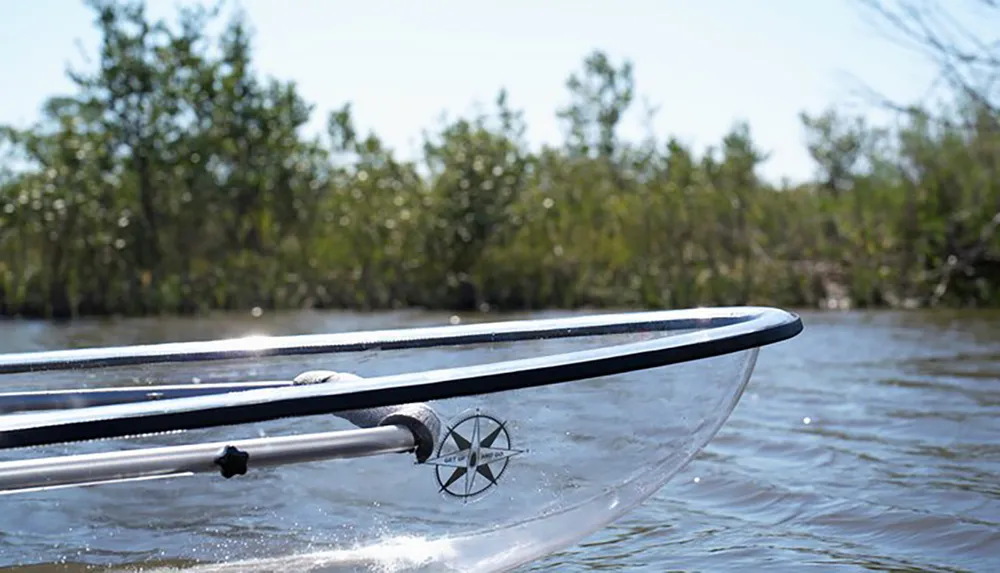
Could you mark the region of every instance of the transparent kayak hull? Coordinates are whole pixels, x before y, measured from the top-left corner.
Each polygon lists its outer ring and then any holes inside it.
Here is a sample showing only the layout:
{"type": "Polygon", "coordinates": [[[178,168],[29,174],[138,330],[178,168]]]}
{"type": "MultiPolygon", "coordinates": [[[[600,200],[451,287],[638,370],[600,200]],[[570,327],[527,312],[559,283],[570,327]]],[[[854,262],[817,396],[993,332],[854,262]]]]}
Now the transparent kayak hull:
{"type": "Polygon", "coordinates": [[[0,568],[64,571],[83,566],[153,571],[506,571],[568,547],[625,514],[660,489],[708,443],[733,410],[749,380],[760,348],[797,335],[802,326],[796,315],[754,307],[627,314],[366,333],[228,341],[169,346],[10,355],[0,358],[8,380],[0,399],[0,483],[8,494],[0,496],[0,568]],[[152,453],[186,446],[199,464],[129,474],[120,464],[106,477],[138,478],[83,487],[44,487],[44,480],[20,491],[15,487],[34,463],[78,478],[109,460],[153,460],[152,453]],[[384,413],[426,407],[436,418],[433,443],[407,442],[406,425],[386,423],[384,413]],[[211,471],[228,443],[250,460],[227,478],[211,471]],[[311,384],[292,383],[310,370],[354,373],[311,384]],[[123,419],[144,431],[138,437],[111,430],[123,419]],[[382,412],[376,424],[361,424],[349,412],[382,412]],[[287,449],[296,436],[304,437],[296,458],[287,449]],[[185,431],[167,431],[171,423],[185,431]]]}

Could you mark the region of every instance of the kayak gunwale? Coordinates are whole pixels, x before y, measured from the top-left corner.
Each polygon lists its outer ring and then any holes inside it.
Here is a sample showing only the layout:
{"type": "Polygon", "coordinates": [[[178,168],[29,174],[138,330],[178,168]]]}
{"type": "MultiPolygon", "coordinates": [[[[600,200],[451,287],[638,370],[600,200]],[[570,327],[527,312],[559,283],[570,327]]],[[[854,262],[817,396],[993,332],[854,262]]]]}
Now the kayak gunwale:
{"type": "Polygon", "coordinates": [[[245,424],[292,417],[320,415],[524,389],[631,372],[744,351],[787,340],[802,332],[801,319],[793,313],[769,307],[721,307],[593,315],[577,317],[348,333],[145,345],[130,355],[127,347],[57,351],[0,356],[0,373],[160,362],[179,362],[284,355],[383,350],[651,331],[691,331],[655,339],[538,357],[326,383],[259,388],[216,394],[0,417],[0,449],[245,424]]]}
{"type": "Polygon", "coordinates": [[[286,356],[332,353],[380,351],[602,335],[710,329],[723,328],[766,319],[779,320],[782,324],[761,329],[762,345],[773,343],[767,334],[784,327],[795,332],[783,334],[790,338],[801,330],[801,321],[797,315],[775,307],[701,307],[692,309],[596,314],[577,317],[500,321],[481,323],[350,332],[280,336],[252,336],[213,340],[38,351],[0,354],[0,374],[10,374],[185,362],[219,361],[286,356]]]}

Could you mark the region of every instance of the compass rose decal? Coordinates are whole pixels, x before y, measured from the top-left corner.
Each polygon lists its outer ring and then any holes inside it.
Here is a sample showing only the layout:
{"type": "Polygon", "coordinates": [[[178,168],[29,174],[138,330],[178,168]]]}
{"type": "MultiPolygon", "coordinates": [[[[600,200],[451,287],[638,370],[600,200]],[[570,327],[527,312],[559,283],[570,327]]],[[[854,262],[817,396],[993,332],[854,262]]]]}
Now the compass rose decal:
{"type": "Polygon", "coordinates": [[[509,464],[510,458],[525,451],[511,448],[510,436],[505,423],[476,409],[475,413],[463,417],[450,426],[435,456],[424,463],[434,465],[440,491],[467,501],[495,486],[509,464]]]}

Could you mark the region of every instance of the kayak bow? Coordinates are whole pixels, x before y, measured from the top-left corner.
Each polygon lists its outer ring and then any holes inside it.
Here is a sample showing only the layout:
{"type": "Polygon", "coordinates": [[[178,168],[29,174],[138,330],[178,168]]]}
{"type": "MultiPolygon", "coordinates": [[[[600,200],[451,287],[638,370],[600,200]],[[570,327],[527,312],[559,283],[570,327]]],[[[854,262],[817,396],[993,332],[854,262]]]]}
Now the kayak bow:
{"type": "MultiPolygon", "coordinates": [[[[448,549],[412,566],[469,571],[502,571],[570,545],[615,519],[651,495],[691,460],[725,422],[748,382],[759,348],[795,337],[803,328],[797,315],[761,306],[630,313],[362,332],[249,338],[48,351],[0,355],[0,372],[23,385],[0,394],[0,472],[0,491],[4,496],[12,520],[20,505],[64,490],[88,492],[108,483],[131,493],[110,497],[72,497],[102,515],[107,528],[79,540],[63,539],[59,557],[106,563],[120,539],[131,534],[127,499],[143,499],[147,481],[217,472],[244,494],[267,487],[316,489],[314,466],[342,462],[335,482],[325,482],[326,502],[310,496],[308,505],[330,505],[324,521],[309,525],[336,547],[375,547],[404,535],[447,540],[448,549]],[[417,479],[399,461],[433,474],[431,483],[417,479]],[[106,381],[97,387],[65,388],[83,379],[106,381]],[[175,383],[175,377],[200,378],[211,372],[208,383],[175,383]],[[488,496],[502,480],[509,483],[503,496],[488,496]],[[458,513],[445,507],[449,500],[462,501],[458,513]],[[233,435],[250,426],[255,437],[233,435]],[[300,463],[301,472],[280,469],[300,463]],[[175,443],[186,432],[195,439],[175,443]]],[[[202,543],[168,506],[143,508],[151,521],[178,522],[167,554],[189,559],[202,543]]],[[[259,554],[223,555],[210,547],[197,550],[244,572],[288,568],[263,539],[259,554]]],[[[257,503],[276,519],[310,520],[290,494],[258,497],[257,503]]],[[[200,505],[224,515],[225,502],[207,495],[210,481],[184,489],[200,505]]],[[[346,567],[341,549],[313,556],[317,568],[346,567]]],[[[32,558],[0,540],[0,553],[13,563],[28,563],[32,558]]]]}

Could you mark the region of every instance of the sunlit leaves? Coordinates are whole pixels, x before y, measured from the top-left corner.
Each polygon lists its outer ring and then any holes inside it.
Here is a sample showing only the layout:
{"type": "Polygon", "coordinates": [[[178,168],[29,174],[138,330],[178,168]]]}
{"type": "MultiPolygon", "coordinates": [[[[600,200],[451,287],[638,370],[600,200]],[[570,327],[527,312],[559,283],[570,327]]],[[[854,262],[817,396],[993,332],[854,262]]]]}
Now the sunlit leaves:
{"type": "Polygon", "coordinates": [[[638,145],[623,140],[617,132],[637,93],[631,66],[594,51],[567,82],[569,104],[558,113],[568,130],[564,145],[528,148],[523,119],[503,90],[486,112],[450,120],[426,137],[421,158],[405,161],[378,136],[357,128],[350,103],[328,115],[325,136],[314,140],[303,135],[313,110],[294,84],[264,77],[254,70],[250,26],[238,16],[216,38],[206,33],[217,12],[195,6],[181,9],[176,23],[149,21],[140,2],[92,1],[102,41],[92,69],[71,73],[77,92],[48,100],[38,123],[26,130],[0,129],[0,312],[40,314],[190,312],[220,307],[291,306],[530,308],[549,306],[680,306],[747,303],[820,304],[832,287],[842,287],[860,304],[909,304],[943,288],[948,302],[1000,302],[1000,296],[982,285],[1000,285],[1000,240],[991,222],[1000,205],[1000,141],[991,110],[966,101],[944,116],[914,113],[900,129],[884,130],[833,112],[803,118],[807,149],[817,165],[817,182],[776,186],[761,179],[758,169],[768,159],[745,124],[736,123],[717,145],[699,151],[676,139],[651,136],[638,145]]]}

